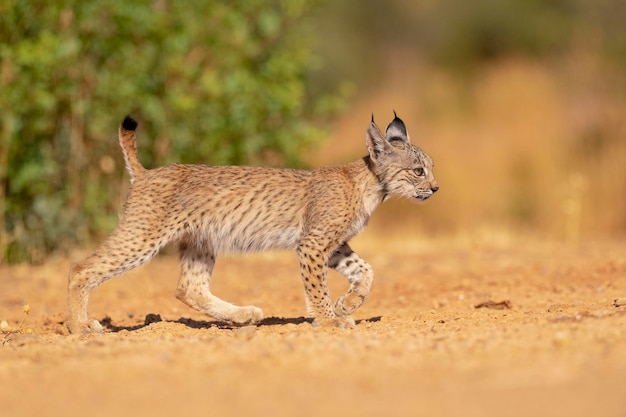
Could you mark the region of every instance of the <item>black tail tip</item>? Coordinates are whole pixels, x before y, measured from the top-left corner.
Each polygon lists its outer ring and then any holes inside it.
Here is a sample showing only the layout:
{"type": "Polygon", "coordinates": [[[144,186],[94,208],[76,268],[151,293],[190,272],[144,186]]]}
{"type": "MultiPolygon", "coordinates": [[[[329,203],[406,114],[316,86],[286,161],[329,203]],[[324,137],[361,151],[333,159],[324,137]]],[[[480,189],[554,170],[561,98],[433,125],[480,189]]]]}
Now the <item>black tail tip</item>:
{"type": "Polygon", "coordinates": [[[129,131],[133,131],[137,129],[138,124],[136,120],[134,120],[131,116],[127,115],[124,119],[122,123],[122,128],[129,131]]]}

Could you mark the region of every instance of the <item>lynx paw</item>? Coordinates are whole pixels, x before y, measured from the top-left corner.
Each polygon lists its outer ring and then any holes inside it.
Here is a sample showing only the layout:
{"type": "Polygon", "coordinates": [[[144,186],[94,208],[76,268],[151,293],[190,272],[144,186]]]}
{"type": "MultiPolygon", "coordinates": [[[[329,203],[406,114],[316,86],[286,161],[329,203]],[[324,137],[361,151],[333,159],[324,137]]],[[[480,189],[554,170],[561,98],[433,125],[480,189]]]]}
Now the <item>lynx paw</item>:
{"type": "Polygon", "coordinates": [[[264,318],[263,313],[261,309],[257,307],[253,306],[246,306],[244,307],[238,307],[235,312],[228,317],[228,321],[235,325],[242,326],[251,325],[255,324],[259,322],[264,318]]]}
{"type": "Polygon", "coordinates": [[[351,314],[365,302],[367,296],[362,296],[356,293],[350,293],[340,297],[335,303],[333,309],[337,316],[347,316],[351,314]]]}
{"type": "Polygon", "coordinates": [[[101,324],[96,320],[87,320],[85,321],[68,321],[67,324],[68,329],[71,334],[84,334],[99,333],[103,333],[103,329],[101,324]]]}
{"type": "Polygon", "coordinates": [[[350,329],[355,327],[355,322],[353,318],[349,316],[343,316],[327,319],[314,319],[313,326],[331,327],[335,327],[345,329],[350,329]]]}

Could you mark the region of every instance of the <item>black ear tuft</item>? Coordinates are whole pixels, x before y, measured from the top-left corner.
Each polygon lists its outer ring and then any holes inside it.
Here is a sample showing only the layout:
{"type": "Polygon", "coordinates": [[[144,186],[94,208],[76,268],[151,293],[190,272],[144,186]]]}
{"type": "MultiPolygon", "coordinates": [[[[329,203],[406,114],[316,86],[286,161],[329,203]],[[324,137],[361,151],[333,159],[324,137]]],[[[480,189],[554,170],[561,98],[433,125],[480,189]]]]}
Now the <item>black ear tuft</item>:
{"type": "Polygon", "coordinates": [[[394,141],[398,141],[409,142],[408,135],[404,122],[398,117],[394,110],[394,118],[391,123],[387,126],[386,133],[385,131],[387,141],[391,142],[394,141]]]}
{"type": "Polygon", "coordinates": [[[130,115],[127,115],[124,119],[122,123],[122,128],[129,131],[135,131],[138,125],[137,121],[133,119],[130,115]]]}
{"type": "Polygon", "coordinates": [[[374,118],[374,114],[372,111],[371,122],[371,123],[375,123],[374,118]]]}

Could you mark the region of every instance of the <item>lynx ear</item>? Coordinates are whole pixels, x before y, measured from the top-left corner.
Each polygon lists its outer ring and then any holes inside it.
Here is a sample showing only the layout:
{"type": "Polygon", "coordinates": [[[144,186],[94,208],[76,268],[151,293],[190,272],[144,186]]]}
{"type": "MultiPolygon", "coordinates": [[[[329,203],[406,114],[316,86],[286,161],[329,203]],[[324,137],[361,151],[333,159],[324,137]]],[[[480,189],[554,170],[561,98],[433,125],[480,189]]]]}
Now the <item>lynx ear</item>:
{"type": "Polygon", "coordinates": [[[388,142],[399,141],[409,143],[410,141],[404,122],[398,117],[394,110],[394,118],[391,123],[387,126],[386,131],[386,139],[388,142]]]}
{"type": "Polygon", "coordinates": [[[378,127],[375,123],[373,113],[372,115],[372,120],[366,132],[366,144],[370,157],[372,161],[376,161],[381,154],[385,151],[385,149],[388,145],[386,140],[382,133],[378,127]]]}

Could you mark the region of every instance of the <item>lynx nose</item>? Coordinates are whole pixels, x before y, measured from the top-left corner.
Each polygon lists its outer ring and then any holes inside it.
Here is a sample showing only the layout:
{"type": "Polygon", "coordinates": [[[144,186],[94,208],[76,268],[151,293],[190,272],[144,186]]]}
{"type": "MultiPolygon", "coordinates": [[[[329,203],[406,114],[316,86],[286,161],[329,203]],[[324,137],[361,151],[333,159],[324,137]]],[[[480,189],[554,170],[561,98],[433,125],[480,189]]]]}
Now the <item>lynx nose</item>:
{"type": "Polygon", "coordinates": [[[439,190],[439,186],[437,185],[435,185],[435,186],[431,188],[431,191],[434,193],[438,191],[439,190]]]}

